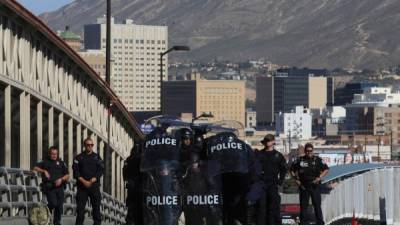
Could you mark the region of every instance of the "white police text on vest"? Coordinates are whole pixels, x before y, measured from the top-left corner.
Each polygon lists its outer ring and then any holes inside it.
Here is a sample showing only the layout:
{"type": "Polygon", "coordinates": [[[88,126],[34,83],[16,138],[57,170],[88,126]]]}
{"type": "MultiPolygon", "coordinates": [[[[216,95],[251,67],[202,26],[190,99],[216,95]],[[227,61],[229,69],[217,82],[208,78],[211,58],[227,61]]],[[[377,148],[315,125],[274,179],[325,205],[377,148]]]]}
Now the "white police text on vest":
{"type": "Polygon", "coordinates": [[[186,204],[189,205],[218,205],[219,203],[219,196],[217,195],[190,195],[186,196],[186,204]]]}
{"type": "Polygon", "coordinates": [[[146,149],[148,146],[163,145],[171,145],[176,146],[177,144],[177,140],[172,138],[166,137],[164,138],[157,138],[146,141],[146,149]]]}
{"type": "Polygon", "coordinates": [[[147,205],[159,205],[157,206],[164,205],[178,205],[178,196],[148,196],[147,195],[146,200],[147,205]]]}
{"type": "Polygon", "coordinates": [[[213,146],[212,145],[210,149],[212,154],[213,153],[216,151],[227,150],[237,150],[235,149],[242,150],[243,148],[243,147],[242,143],[233,142],[229,142],[227,143],[221,143],[213,146]]]}

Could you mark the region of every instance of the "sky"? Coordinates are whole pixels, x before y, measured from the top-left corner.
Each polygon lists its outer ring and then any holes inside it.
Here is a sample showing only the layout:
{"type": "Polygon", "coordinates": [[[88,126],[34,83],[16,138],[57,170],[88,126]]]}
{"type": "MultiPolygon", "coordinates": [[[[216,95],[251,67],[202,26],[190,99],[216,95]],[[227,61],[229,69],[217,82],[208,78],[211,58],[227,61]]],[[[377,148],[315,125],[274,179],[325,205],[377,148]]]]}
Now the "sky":
{"type": "Polygon", "coordinates": [[[26,8],[32,12],[36,15],[38,15],[44,12],[54,11],[55,10],[69,3],[75,1],[73,0],[16,0],[20,3],[26,8]]]}

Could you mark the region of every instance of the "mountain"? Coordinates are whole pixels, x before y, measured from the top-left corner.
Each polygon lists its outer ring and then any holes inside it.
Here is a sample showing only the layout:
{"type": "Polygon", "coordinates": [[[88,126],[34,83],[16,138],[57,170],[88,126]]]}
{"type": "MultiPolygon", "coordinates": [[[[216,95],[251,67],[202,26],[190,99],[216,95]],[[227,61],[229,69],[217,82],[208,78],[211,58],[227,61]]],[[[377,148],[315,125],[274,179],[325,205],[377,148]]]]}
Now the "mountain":
{"type": "MultiPolygon", "coordinates": [[[[396,0],[112,0],[112,12],[118,22],[125,18],[131,18],[138,24],[161,25],[168,25],[170,44],[188,44],[193,49],[188,53],[175,53],[170,55],[184,59],[207,61],[215,59],[237,61],[242,60],[264,58],[278,64],[294,66],[301,66],[317,68],[334,68],[339,67],[361,69],[367,68],[372,69],[400,64],[400,1],[396,0]]],[[[39,15],[42,19],[54,29],[59,30],[69,24],[73,31],[82,33],[83,25],[95,22],[96,18],[104,15],[106,9],[105,0],[77,0],[56,11],[39,15]]]]}

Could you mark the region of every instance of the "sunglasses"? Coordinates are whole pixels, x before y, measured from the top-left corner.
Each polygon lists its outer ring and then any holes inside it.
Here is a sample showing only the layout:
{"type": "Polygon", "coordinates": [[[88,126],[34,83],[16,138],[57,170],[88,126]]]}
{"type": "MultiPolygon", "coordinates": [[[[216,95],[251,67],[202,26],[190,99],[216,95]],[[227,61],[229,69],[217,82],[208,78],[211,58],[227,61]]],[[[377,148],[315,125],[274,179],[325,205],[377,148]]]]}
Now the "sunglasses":
{"type": "Polygon", "coordinates": [[[93,144],[85,144],[85,146],[92,147],[95,145],[93,144]]]}

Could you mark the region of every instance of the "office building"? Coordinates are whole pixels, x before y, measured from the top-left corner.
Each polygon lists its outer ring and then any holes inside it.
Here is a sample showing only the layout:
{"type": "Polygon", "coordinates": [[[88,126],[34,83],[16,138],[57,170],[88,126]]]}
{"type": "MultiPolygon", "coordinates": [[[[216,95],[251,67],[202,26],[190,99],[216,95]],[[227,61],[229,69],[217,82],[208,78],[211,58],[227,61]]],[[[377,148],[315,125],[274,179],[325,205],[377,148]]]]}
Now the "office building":
{"type": "Polygon", "coordinates": [[[300,105],[306,108],[315,109],[322,109],[333,104],[333,78],[327,77],[312,76],[300,74],[290,75],[287,73],[280,72],[275,76],[257,77],[256,82],[256,97],[257,126],[267,126],[274,123],[274,114],[281,112],[290,112],[300,105]]]}
{"type": "Polygon", "coordinates": [[[78,52],[81,56],[86,62],[88,64],[92,67],[101,78],[105,80],[106,70],[105,65],[106,67],[106,55],[104,51],[100,50],[87,50],[85,51],[78,52]]]}
{"type": "Polygon", "coordinates": [[[312,136],[312,116],[309,109],[306,109],[302,106],[297,106],[293,112],[287,113],[280,113],[276,114],[276,130],[277,134],[284,134],[285,137],[290,138],[301,140],[309,140],[312,136]]]}
{"type": "Polygon", "coordinates": [[[245,81],[229,80],[202,80],[197,76],[195,80],[181,80],[164,82],[163,87],[163,111],[168,115],[172,115],[182,117],[182,115],[186,115],[191,114],[193,118],[202,114],[211,112],[214,117],[208,119],[209,122],[222,121],[228,121],[233,120],[241,123],[244,128],[245,124],[245,81]]]}
{"type": "MultiPolygon", "coordinates": [[[[114,18],[111,19],[111,49],[112,59],[111,86],[116,93],[125,105],[129,111],[158,111],[160,108],[160,53],[167,51],[168,41],[168,31],[166,26],[151,26],[134,24],[132,20],[128,19],[121,24],[115,23],[114,18]]],[[[92,49],[105,51],[106,47],[106,17],[98,19],[96,24],[84,25],[84,46],[86,50],[92,49]]],[[[164,55],[163,66],[164,81],[167,77],[168,72],[168,58],[164,55]]]]}
{"type": "Polygon", "coordinates": [[[348,83],[343,87],[337,88],[334,92],[334,96],[335,102],[334,100],[334,105],[341,106],[343,106],[352,102],[354,94],[360,94],[364,93],[364,91],[371,87],[375,87],[379,85],[376,83],[365,82],[361,82],[359,83],[348,83]]]}

